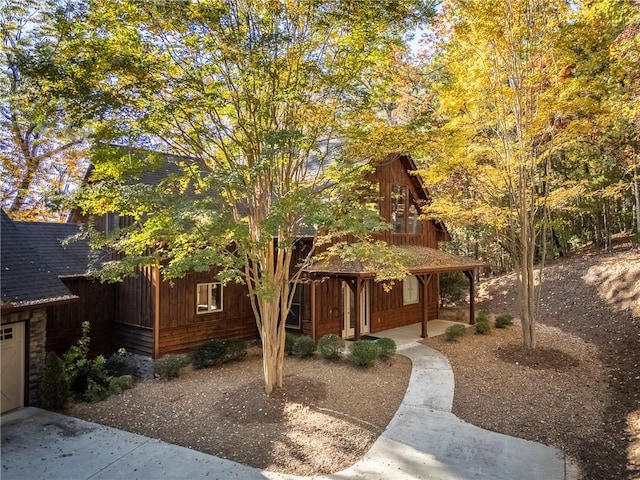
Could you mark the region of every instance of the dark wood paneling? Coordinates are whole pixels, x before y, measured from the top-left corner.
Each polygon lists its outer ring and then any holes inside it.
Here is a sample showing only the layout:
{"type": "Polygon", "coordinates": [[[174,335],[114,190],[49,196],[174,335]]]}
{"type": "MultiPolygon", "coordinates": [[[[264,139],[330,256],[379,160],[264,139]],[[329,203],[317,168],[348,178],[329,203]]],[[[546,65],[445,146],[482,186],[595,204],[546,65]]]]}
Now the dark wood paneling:
{"type": "Polygon", "coordinates": [[[80,277],[64,278],[63,282],[72,293],[79,297],[77,300],[57,306],[47,308],[47,331],[46,350],[54,352],[59,355],[63,354],[70,346],[75,345],[81,334],[81,324],[85,321],[90,322],[90,357],[101,354],[106,355],[111,352],[111,344],[110,340],[111,326],[116,314],[116,296],[117,286],[98,282],[80,277]]]}
{"type": "Polygon", "coordinates": [[[120,322],[113,322],[112,327],[112,337],[111,335],[112,346],[114,350],[123,347],[128,352],[151,357],[153,355],[153,329],[149,327],[145,327],[137,325],[133,325],[120,322]]]}
{"type": "Polygon", "coordinates": [[[198,283],[214,282],[216,271],[207,272],[195,272],[169,283],[163,281],[160,288],[160,313],[159,354],[184,351],[198,344],[211,339],[226,339],[235,338],[245,340],[259,338],[255,320],[248,295],[248,289],[243,285],[231,281],[223,287],[223,311],[201,314],[196,314],[196,288],[198,283]]]}
{"type": "Polygon", "coordinates": [[[139,271],[136,276],[126,278],[119,286],[119,321],[125,323],[149,328],[153,328],[153,324],[155,307],[155,296],[153,282],[153,269],[156,267],[145,267],[139,271]]]}

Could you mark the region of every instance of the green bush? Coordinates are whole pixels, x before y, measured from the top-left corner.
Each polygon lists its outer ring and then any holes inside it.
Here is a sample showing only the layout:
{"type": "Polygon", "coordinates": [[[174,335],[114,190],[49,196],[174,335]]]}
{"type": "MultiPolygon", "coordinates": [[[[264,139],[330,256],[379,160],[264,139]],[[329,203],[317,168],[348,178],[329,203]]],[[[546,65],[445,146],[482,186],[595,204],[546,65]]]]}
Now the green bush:
{"type": "Polygon", "coordinates": [[[466,333],[466,327],[461,324],[456,324],[448,327],[445,332],[445,338],[449,341],[456,341],[462,336],[466,333]]]}
{"type": "Polygon", "coordinates": [[[285,337],[285,352],[288,356],[293,354],[293,349],[295,342],[300,336],[300,335],[288,332],[286,332],[285,337]]]}
{"type": "Polygon", "coordinates": [[[109,380],[103,368],[103,364],[99,362],[97,363],[89,361],[88,362],[79,367],[75,375],[70,382],[71,391],[80,399],[84,400],[85,393],[92,383],[105,387],[108,386],[109,380]]]}
{"type": "Polygon", "coordinates": [[[376,342],[380,352],[380,357],[386,358],[393,356],[396,352],[397,347],[396,343],[393,339],[389,338],[379,338],[376,342]]]}
{"type": "Polygon", "coordinates": [[[488,319],[479,319],[481,320],[477,320],[475,327],[475,333],[478,334],[486,334],[490,332],[490,324],[488,319]]]}
{"type": "Polygon", "coordinates": [[[315,349],[315,345],[313,340],[309,335],[304,335],[298,337],[294,343],[292,351],[293,355],[294,355],[300,358],[305,358],[310,356],[314,353],[315,349]]]}
{"type": "Polygon", "coordinates": [[[119,377],[123,375],[133,375],[133,364],[130,358],[126,357],[126,351],[122,348],[113,354],[106,360],[104,368],[106,373],[108,376],[119,377]]]}
{"type": "Polygon", "coordinates": [[[191,353],[191,361],[195,369],[200,369],[215,366],[242,358],[246,355],[246,343],[235,340],[223,341],[213,340],[199,345],[194,348],[191,353]]]}
{"type": "Polygon", "coordinates": [[[504,315],[499,315],[495,320],[495,327],[498,328],[505,328],[512,325],[513,323],[513,316],[508,314],[502,314],[504,315]]]}
{"type": "Polygon", "coordinates": [[[489,312],[485,310],[483,310],[479,312],[477,317],[476,320],[479,321],[485,321],[483,320],[489,321],[489,312]]]}
{"type": "Polygon", "coordinates": [[[320,338],[318,342],[317,348],[321,356],[326,359],[331,360],[335,360],[341,358],[341,350],[344,346],[344,340],[337,335],[333,334],[329,334],[320,338]]]}
{"type": "Polygon", "coordinates": [[[95,403],[106,399],[109,395],[107,388],[101,383],[97,382],[90,378],[89,377],[87,387],[80,397],[84,402],[95,403]]]}
{"type": "Polygon", "coordinates": [[[54,352],[49,352],[46,357],[42,380],[40,387],[40,407],[51,410],[58,410],[65,407],[71,395],[68,378],[65,372],[64,365],[61,359],[54,352]]]}
{"type": "Polygon", "coordinates": [[[155,365],[155,369],[160,378],[164,380],[168,380],[179,377],[182,369],[186,366],[187,362],[184,355],[174,354],[168,354],[156,360],[155,365]]]}
{"type": "Polygon", "coordinates": [[[354,365],[363,366],[370,366],[374,364],[380,355],[380,350],[375,341],[359,340],[350,344],[349,349],[349,358],[354,365]]]}
{"type": "Polygon", "coordinates": [[[89,364],[88,356],[90,340],[89,334],[90,330],[90,323],[86,321],[81,323],[81,335],[76,344],[72,346],[62,355],[62,359],[67,376],[71,382],[76,376],[81,368],[89,364]]]}

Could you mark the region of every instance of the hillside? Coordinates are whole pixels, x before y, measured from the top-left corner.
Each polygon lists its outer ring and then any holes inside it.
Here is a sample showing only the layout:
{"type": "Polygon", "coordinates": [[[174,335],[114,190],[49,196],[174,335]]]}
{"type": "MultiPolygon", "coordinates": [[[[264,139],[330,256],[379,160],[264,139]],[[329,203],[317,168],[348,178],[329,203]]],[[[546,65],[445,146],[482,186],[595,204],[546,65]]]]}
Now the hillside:
{"type": "MultiPolygon", "coordinates": [[[[579,442],[564,449],[579,458],[585,472],[585,478],[640,478],[640,252],[623,245],[611,254],[583,252],[553,263],[545,268],[539,315],[540,329],[547,333],[555,327],[568,335],[569,342],[575,336],[594,348],[592,368],[595,372],[601,363],[605,381],[603,386],[594,378],[592,392],[601,386],[605,390],[591,401],[599,404],[599,418],[592,418],[592,424],[602,423],[601,431],[592,432],[591,438],[579,438],[579,442]]],[[[519,312],[514,274],[483,280],[479,293],[479,308],[496,313],[508,312],[517,317],[519,312]]],[[[579,415],[586,394],[573,400],[579,415]]],[[[567,360],[558,355],[558,365],[567,360]]],[[[558,396],[562,396],[562,385],[558,385],[558,396]]],[[[585,403],[585,414],[590,411],[585,403]]],[[[566,433],[570,440],[572,432],[566,433]]]]}

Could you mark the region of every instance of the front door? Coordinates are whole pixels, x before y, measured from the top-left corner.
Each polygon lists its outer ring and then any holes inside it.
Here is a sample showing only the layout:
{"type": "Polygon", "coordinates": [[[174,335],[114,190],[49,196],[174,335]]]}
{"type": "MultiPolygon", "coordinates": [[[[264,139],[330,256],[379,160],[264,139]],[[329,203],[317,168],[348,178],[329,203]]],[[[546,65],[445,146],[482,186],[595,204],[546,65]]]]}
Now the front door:
{"type": "Polygon", "coordinates": [[[24,394],[24,363],[25,359],[24,350],[24,323],[15,323],[0,326],[0,335],[1,369],[0,377],[1,379],[1,413],[23,406],[24,394]]]}
{"type": "MultiPolygon", "coordinates": [[[[342,282],[343,304],[343,319],[342,338],[351,338],[355,337],[356,317],[355,298],[355,294],[353,290],[346,282],[342,282]]],[[[369,284],[367,281],[361,289],[360,300],[360,333],[363,335],[370,333],[370,319],[369,284]]]]}

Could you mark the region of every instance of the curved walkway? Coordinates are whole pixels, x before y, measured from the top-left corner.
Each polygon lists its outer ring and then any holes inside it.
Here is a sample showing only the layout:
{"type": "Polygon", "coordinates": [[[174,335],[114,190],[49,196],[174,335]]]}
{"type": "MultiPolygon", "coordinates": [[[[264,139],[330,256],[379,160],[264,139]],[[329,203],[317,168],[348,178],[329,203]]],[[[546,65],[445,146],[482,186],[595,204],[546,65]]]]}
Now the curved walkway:
{"type": "MultiPolygon", "coordinates": [[[[563,480],[565,476],[565,462],[561,452],[548,446],[484,430],[464,422],[451,413],[454,385],[452,370],[446,358],[433,350],[416,342],[399,348],[399,352],[413,360],[413,368],[407,392],[399,409],[387,428],[364,457],[350,468],[315,479],[430,479],[447,480],[476,479],[563,480]]],[[[234,462],[141,436],[35,408],[25,408],[2,416],[2,446],[1,459],[3,480],[20,479],[89,479],[94,480],[127,479],[257,479],[290,480],[304,478],[254,469],[234,462]]]]}

